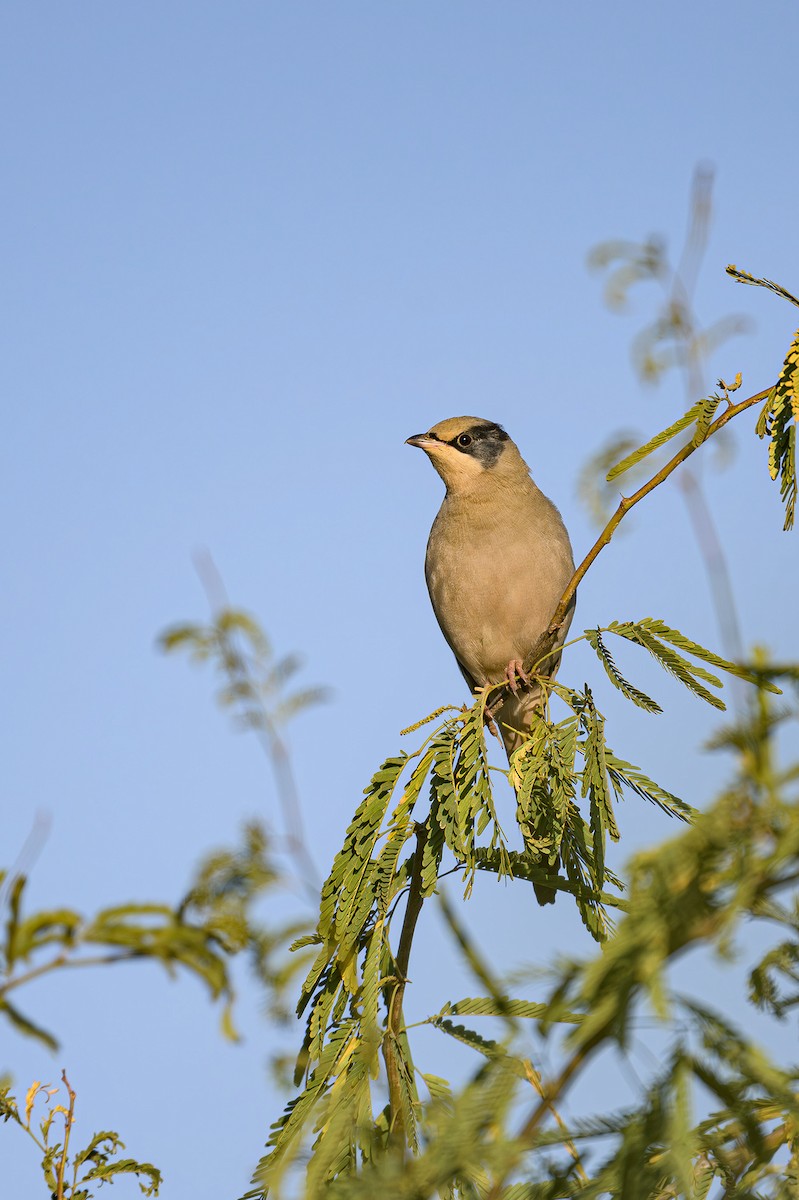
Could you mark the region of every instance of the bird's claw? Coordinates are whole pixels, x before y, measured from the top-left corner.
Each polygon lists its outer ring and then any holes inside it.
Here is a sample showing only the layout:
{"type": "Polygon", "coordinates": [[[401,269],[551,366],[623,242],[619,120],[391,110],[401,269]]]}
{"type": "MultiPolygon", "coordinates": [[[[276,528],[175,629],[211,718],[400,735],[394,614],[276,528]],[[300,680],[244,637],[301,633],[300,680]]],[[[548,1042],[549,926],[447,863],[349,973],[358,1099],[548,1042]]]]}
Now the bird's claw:
{"type": "Polygon", "coordinates": [[[508,664],[505,671],[506,678],[512,692],[516,697],[519,693],[519,679],[525,686],[529,686],[530,680],[523,668],[523,662],[519,659],[511,659],[508,664]]]}
{"type": "MultiPolygon", "coordinates": [[[[490,732],[499,738],[499,732],[493,718],[495,713],[501,708],[502,704],[501,698],[497,697],[492,701],[488,701],[484,708],[484,720],[490,732]]],[[[479,685],[474,688],[474,692],[476,696],[481,696],[491,691],[496,685],[487,684],[485,685],[479,685]]]]}

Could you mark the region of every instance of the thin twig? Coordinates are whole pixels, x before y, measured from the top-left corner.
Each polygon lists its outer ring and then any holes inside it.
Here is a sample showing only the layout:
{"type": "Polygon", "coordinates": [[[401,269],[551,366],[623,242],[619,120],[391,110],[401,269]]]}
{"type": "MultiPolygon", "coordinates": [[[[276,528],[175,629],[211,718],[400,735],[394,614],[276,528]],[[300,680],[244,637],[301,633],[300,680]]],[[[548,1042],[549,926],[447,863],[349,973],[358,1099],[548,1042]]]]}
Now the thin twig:
{"type": "Polygon", "coordinates": [[[69,1097],[69,1107],[64,1119],[65,1124],[64,1141],[58,1165],[57,1180],[56,1200],[64,1200],[64,1175],[68,1154],[68,1149],[71,1130],[74,1119],[74,1108],[76,1095],[69,1082],[64,1068],[61,1077],[69,1097]]]}
{"type": "Polygon", "coordinates": [[[69,959],[64,955],[60,955],[53,959],[9,980],[0,987],[0,1000],[8,993],[18,987],[28,983],[32,980],[57,969],[104,965],[127,961],[144,956],[142,951],[130,951],[128,952],[69,959]]]}
{"type": "Polygon", "coordinates": [[[610,542],[618,526],[630,510],[660,485],[706,441],[720,430],[732,419],[747,409],[767,398],[773,388],[770,387],[736,404],[730,404],[725,410],[709,427],[704,442],[689,441],[654,475],[629,497],[622,497],[618,507],[583,560],[576,569],[553,615],[548,628],[524,662],[525,673],[532,672],[541,658],[549,654],[575,597],[578,586],[600,553],[610,542]]]}
{"type": "Polygon", "coordinates": [[[425,824],[417,823],[416,828],[417,841],[408,898],[396,958],[396,979],[388,1006],[387,1026],[383,1042],[383,1050],[389,1089],[389,1128],[393,1140],[404,1147],[405,1143],[405,1129],[402,1100],[401,1065],[397,1051],[397,1040],[402,1030],[403,1018],[402,1008],[405,988],[408,981],[408,969],[414,933],[424,900],[422,889],[422,860],[427,837],[427,830],[425,824]]]}

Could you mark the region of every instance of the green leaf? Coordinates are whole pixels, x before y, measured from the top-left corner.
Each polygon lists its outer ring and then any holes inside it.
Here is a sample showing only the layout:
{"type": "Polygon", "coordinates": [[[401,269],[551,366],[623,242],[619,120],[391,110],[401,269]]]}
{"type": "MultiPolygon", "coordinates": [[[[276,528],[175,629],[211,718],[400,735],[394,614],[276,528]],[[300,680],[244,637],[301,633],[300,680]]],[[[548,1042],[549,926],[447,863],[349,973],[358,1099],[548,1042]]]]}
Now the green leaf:
{"type": "MultiPolygon", "coordinates": [[[[797,493],[796,460],[796,424],[799,420],[799,331],[798,329],[786,357],[777,383],[767,399],[757,423],[757,432],[762,439],[767,433],[770,437],[768,460],[771,479],[780,478],[780,493],[786,508],[784,528],[787,532],[794,524],[797,493]]],[[[725,269],[736,281],[766,287],[798,307],[799,300],[779,284],[765,278],[758,278],[731,265],[725,269]]]]}
{"type": "Polygon", "coordinates": [[[673,676],[695,695],[720,710],[726,710],[722,700],[697,682],[697,676],[714,686],[721,687],[721,681],[702,668],[691,663],[655,637],[647,622],[644,620],[636,622],[614,622],[608,627],[608,631],[643,647],[673,676]]]}
{"type": "Polygon", "coordinates": [[[432,1100],[439,1100],[447,1103],[451,1103],[452,1097],[452,1091],[450,1083],[444,1078],[431,1074],[421,1073],[421,1076],[430,1094],[432,1100]]]}
{"type": "Polygon", "coordinates": [[[607,480],[610,482],[641,461],[700,418],[703,412],[704,400],[700,400],[689,409],[686,413],[670,426],[656,435],[646,443],[617,463],[607,474],[607,480]]]}
{"type": "Polygon", "coordinates": [[[445,1017],[430,1017],[430,1024],[454,1039],[466,1045],[487,1057],[492,1058],[505,1055],[504,1048],[497,1041],[484,1037],[475,1031],[464,1026],[453,1022],[445,1017]]]}
{"type": "Polygon", "coordinates": [[[295,952],[302,948],[313,945],[318,945],[322,943],[322,938],[318,932],[303,935],[292,941],[288,948],[289,952],[295,952]]]}
{"type": "Polygon", "coordinates": [[[362,1005],[362,1021],[366,1027],[377,1026],[378,1019],[380,968],[386,946],[384,917],[380,916],[377,920],[370,934],[364,961],[362,991],[361,995],[362,1005]]]}
{"type": "Polygon", "coordinates": [[[594,882],[597,889],[601,891],[605,877],[604,848],[606,832],[615,842],[619,840],[620,836],[613,811],[605,752],[604,722],[587,693],[587,702],[583,717],[587,730],[587,736],[581,747],[585,762],[582,781],[582,795],[589,798],[594,868],[594,882]]]}
{"type": "Polygon", "coordinates": [[[22,1014],[19,1010],[6,999],[1,999],[0,1004],[0,1014],[4,1015],[17,1030],[24,1035],[38,1040],[54,1052],[59,1048],[59,1042],[47,1031],[22,1014]]]}
{"type": "Polygon", "coordinates": [[[626,680],[619,670],[610,652],[605,645],[601,636],[601,630],[597,628],[584,631],[587,640],[598,656],[610,680],[619,691],[639,707],[650,713],[659,714],[663,711],[659,704],[626,680]]]}
{"type": "Polygon", "coordinates": [[[350,1176],[357,1169],[356,1141],[359,1126],[372,1119],[369,1089],[369,1077],[363,1052],[359,1048],[349,1059],[345,1069],[339,1073],[322,1105],[320,1118],[316,1124],[318,1135],[313,1145],[304,1181],[307,1195],[322,1195],[331,1181],[341,1175],[350,1176]]]}
{"type": "MultiPolygon", "coordinates": [[[[436,1017],[476,1015],[501,1017],[508,1016],[527,1019],[539,1019],[550,1013],[549,1003],[538,1003],[517,998],[488,996],[466,998],[453,1002],[448,1002],[436,1017]]],[[[579,1024],[583,1019],[581,1014],[564,1012],[559,1014],[556,1019],[559,1022],[579,1024]]]]}
{"type": "Polygon", "coordinates": [[[64,908],[37,913],[23,920],[17,925],[14,942],[14,951],[17,958],[25,958],[35,951],[48,944],[57,944],[69,949],[74,945],[83,920],[80,914],[70,909],[64,908]]]}
{"type": "Polygon", "coordinates": [[[81,1182],[96,1180],[102,1182],[112,1182],[117,1175],[132,1174],[137,1176],[145,1176],[150,1180],[149,1185],[140,1183],[141,1192],[146,1196],[158,1196],[162,1178],[161,1172],[151,1164],[138,1162],[132,1159],[121,1159],[93,1169],[83,1176],[81,1182]]]}
{"type": "Polygon", "coordinates": [[[637,624],[648,629],[657,636],[717,668],[753,684],[774,694],[781,694],[781,689],[764,676],[762,672],[755,672],[742,665],[726,659],[711,651],[668,626],[661,620],[653,618],[645,618],[637,624]]]}
{"type": "Polygon", "coordinates": [[[455,766],[458,750],[458,727],[453,722],[443,734],[435,753],[430,781],[431,808],[429,818],[430,832],[423,855],[423,884],[426,895],[434,890],[439,866],[445,845],[460,859],[465,858],[467,852],[458,808],[455,766]]]}
{"type": "Polygon", "coordinates": [[[6,970],[10,970],[16,962],[18,955],[18,936],[22,895],[26,884],[26,876],[18,875],[13,878],[7,899],[9,913],[6,925],[6,939],[5,948],[6,970]]]}
{"type": "Polygon", "coordinates": [[[796,460],[796,424],[799,419],[799,329],[796,334],[787,354],[777,383],[767,399],[758,421],[757,432],[760,437],[769,436],[768,466],[771,479],[780,478],[780,494],[786,509],[784,528],[787,532],[794,524],[797,493],[796,460]]]}
{"type": "Polygon", "coordinates": [[[697,1149],[695,1136],[692,1129],[691,1104],[691,1077],[690,1062],[684,1054],[678,1052],[673,1061],[669,1081],[672,1092],[672,1101],[668,1113],[668,1154],[672,1172],[682,1193],[687,1197],[694,1191],[694,1173],[693,1160],[697,1149]]]}
{"type": "Polygon", "coordinates": [[[576,746],[577,718],[571,715],[557,726],[538,713],[532,723],[529,739],[512,755],[510,780],[516,791],[517,805],[517,819],[528,853],[542,865],[557,866],[569,806],[573,800],[575,790],[574,765],[576,746]]]}
{"type": "Polygon", "coordinates": [[[419,1143],[417,1123],[417,1110],[419,1106],[419,1099],[415,1084],[414,1071],[407,1036],[388,1033],[393,1042],[400,1086],[399,1094],[405,1137],[412,1154],[419,1154],[419,1143]]]}
{"type": "Polygon", "coordinates": [[[311,1075],[305,1088],[299,1095],[290,1100],[281,1116],[272,1126],[267,1145],[268,1153],[260,1160],[253,1176],[253,1183],[268,1188],[279,1179],[294,1144],[302,1137],[307,1125],[319,1102],[328,1090],[331,1077],[336,1074],[344,1059],[351,1054],[357,1042],[354,1019],[346,1019],[334,1030],[317,1066],[311,1075]]]}
{"type": "Polygon", "coordinates": [[[609,776],[617,797],[621,797],[624,786],[642,798],[655,805],[668,814],[684,821],[689,821],[696,815],[696,811],[688,804],[675,795],[662,788],[648,777],[637,767],[619,758],[606,747],[605,758],[609,776]]]}
{"type": "Polygon", "coordinates": [[[333,922],[338,936],[346,928],[351,905],[357,902],[362,876],[373,851],[387,808],[409,756],[403,753],[386,760],[375,774],[365,791],[364,796],[346,832],[343,846],[336,856],[329,876],[322,890],[319,926],[319,934],[324,937],[333,931],[333,922]]]}
{"type": "Polygon", "coordinates": [[[692,441],[694,446],[699,446],[706,440],[710,426],[721,399],[719,395],[714,395],[698,402],[700,407],[696,417],[696,428],[692,441]]]}

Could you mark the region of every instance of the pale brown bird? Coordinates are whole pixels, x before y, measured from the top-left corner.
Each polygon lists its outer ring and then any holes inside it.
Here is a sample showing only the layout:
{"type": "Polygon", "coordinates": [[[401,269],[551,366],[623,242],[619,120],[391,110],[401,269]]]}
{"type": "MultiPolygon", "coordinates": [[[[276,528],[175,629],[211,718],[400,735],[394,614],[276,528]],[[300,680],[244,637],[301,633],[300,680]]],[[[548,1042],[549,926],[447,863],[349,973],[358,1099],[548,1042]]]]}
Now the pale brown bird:
{"type": "MultiPolygon", "coordinates": [[[[508,681],[513,691],[492,712],[509,757],[524,742],[534,710],[542,704],[541,686],[526,684],[521,665],[545,631],[574,570],[570,540],[558,510],[537,487],[516,446],[501,426],[486,419],[466,416],[443,420],[425,433],[408,438],[406,443],[423,449],[446,485],[445,497],[431,529],[425,563],[426,580],[436,618],[471,690],[508,681]]],[[[552,889],[536,886],[536,892],[542,904],[555,899],[552,889]]],[[[549,656],[542,672],[554,676],[560,655],[549,656]]],[[[571,610],[559,631],[555,649],[563,645],[571,618],[571,610]]]]}

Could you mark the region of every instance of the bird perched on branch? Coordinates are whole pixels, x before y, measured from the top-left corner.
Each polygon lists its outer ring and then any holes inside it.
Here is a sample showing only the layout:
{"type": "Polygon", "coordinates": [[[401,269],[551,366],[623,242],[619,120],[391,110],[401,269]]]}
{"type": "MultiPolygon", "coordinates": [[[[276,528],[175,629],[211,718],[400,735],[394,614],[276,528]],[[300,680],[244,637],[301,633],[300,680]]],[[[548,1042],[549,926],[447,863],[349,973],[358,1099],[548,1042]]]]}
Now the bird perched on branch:
{"type": "MultiPolygon", "coordinates": [[[[501,426],[488,420],[466,416],[444,420],[425,433],[409,437],[406,443],[423,449],[446,485],[446,494],[430,532],[424,573],[436,618],[471,690],[506,682],[510,687],[492,712],[509,757],[524,742],[534,710],[542,705],[542,687],[526,679],[522,665],[544,634],[575,569],[569,538],[558,510],[537,487],[516,446],[501,426]]],[[[537,673],[553,676],[572,616],[571,608],[553,641],[554,652],[545,661],[537,673]]],[[[535,888],[542,903],[555,899],[551,889],[535,888]]]]}

